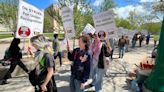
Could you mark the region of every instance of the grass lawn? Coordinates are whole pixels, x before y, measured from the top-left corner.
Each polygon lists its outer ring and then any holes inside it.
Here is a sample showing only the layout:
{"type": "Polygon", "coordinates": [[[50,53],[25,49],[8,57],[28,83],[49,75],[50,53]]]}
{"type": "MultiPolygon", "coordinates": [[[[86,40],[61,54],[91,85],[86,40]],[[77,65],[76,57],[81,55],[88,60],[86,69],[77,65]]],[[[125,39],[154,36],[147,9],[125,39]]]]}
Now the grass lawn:
{"type": "Polygon", "coordinates": [[[14,37],[10,34],[0,34],[0,39],[9,38],[10,37],[14,37]]]}
{"type": "MultiPolygon", "coordinates": [[[[44,33],[45,36],[51,39],[55,38],[53,37],[54,33],[44,33]]],[[[64,34],[59,34],[59,39],[64,39],[64,34]]]]}
{"type": "MultiPolygon", "coordinates": [[[[0,39],[2,39],[12,37],[12,34],[0,34],[0,39]]],[[[55,34],[52,33],[43,33],[44,35],[50,39],[53,39],[53,35],[55,34]]],[[[64,34],[59,34],[59,39],[64,39],[64,34]]]]}

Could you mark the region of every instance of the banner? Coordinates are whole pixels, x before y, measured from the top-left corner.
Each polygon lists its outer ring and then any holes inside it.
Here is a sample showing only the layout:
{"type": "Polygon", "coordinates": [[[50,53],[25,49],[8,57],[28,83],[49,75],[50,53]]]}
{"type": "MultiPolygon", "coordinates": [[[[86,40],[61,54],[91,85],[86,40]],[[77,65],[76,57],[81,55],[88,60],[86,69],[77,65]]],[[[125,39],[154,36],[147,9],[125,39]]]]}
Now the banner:
{"type": "Polygon", "coordinates": [[[115,33],[113,32],[117,30],[117,29],[115,25],[114,19],[114,15],[112,10],[108,10],[108,11],[103,12],[99,14],[93,15],[94,24],[97,32],[103,33],[105,35],[103,36],[107,36],[104,38],[109,37],[111,37],[109,36],[115,33]]]}
{"type": "Polygon", "coordinates": [[[74,25],[73,12],[69,7],[63,7],[61,10],[61,15],[64,28],[66,36],[69,38],[76,36],[75,35],[74,25]]]}
{"type": "Polygon", "coordinates": [[[43,10],[39,10],[39,9],[27,3],[22,0],[19,0],[19,6],[18,17],[18,21],[16,35],[17,38],[29,38],[35,35],[36,34],[42,34],[43,32],[43,26],[44,12],[43,10]]]}

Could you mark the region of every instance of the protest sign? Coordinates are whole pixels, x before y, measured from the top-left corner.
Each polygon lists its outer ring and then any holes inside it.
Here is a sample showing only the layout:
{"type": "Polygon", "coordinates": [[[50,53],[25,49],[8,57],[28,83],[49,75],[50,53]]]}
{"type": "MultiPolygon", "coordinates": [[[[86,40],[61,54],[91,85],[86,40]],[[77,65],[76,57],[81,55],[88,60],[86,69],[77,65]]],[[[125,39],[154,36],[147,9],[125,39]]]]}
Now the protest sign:
{"type": "Polygon", "coordinates": [[[96,29],[96,32],[104,33],[105,31],[105,35],[103,36],[107,36],[103,38],[110,37],[110,35],[114,33],[114,31],[118,30],[117,29],[115,25],[114,19],[114,15],[112,10],[107,10],[109,11],[101,12],[103,13],[93,15],[94,24],[96,29]]]}
{"type": "Polygon", "coordinates": [[[87,24],[83,30],[82,33],[87,34],[89,33],[94,34],[96,30],[95,29],[91,24],[87,24]]]}
{"type": "Polygon", "coordinates": [[[70,38],[75,36],[74,23],[73,15],[73,11],[68,7],[63,7],[61,10],[61,15],[64,28],[66,36],[66,37],[70,38]]]}
{"type": "Polygon", "coordinates": [[[29,38],[35,35],[36,34],[42,34],[43,32],[43,23],[44,15],[44,11],[37,8],[36,7],[29,4],[22,0],[20,0],[19,3],[18,19],[18,21],[16,35],[17,38],[29,38]]]}

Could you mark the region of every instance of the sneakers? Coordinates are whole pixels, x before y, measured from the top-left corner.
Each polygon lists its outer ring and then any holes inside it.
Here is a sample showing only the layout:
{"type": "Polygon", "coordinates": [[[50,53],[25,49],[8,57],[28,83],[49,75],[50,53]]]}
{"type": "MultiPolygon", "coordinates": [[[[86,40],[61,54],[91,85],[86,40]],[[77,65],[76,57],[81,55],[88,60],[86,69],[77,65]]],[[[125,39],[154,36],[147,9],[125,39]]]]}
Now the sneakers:
{"type": "Polygon", "coordinates": [[[2,83],[0,85],[3,85],[8,84],[7,80],[2,80],[2,83]]]}

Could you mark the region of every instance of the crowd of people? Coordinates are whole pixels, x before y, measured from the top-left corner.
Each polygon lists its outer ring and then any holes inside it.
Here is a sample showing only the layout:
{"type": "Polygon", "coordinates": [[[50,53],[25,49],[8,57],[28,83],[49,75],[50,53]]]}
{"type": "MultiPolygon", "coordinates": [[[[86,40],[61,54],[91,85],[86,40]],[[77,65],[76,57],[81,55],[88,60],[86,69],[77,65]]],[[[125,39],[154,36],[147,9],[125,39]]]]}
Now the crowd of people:
{"type": "MultiPolygon", "coordinates": [[[[67,45],[68,57],[69,61],[72,61],[71,66],[70,87],[70,91],[73,92],[84,92],[85,87],[89,84],[87,84],[88,79],[92,78],[92,83],[88,85],[91,87],[95,86],[94,87],[96,92],[102,92],[103,79],[109,60],[109,56],[113,60],[113,53],[115,49],[115,42],[113,38],[106,40],[102,35],[98,33],[93,33],[95,34],[88,33],[90,34],[83,34],[83,35],[79,37],[79,47],[72,50],[70,50],[69,41],[67,41],[67,45]]],[[[11,54],[10,61],[11,61],[11,65],[9,70],[3,79],[3,83],[1,84],[5,84],[7,83],[7,79],[10,78],[11,74],[14,70],[17,64],[18,65],[28,74],[29,74],[29,79],[32,84],[35,88],[35,92],[57,92],[57,89],[54,76],[55,72],[55,65],[54,61],[57,57],[58,56],[59,58],[60,66],[62,66],[62,55],[61,50],[60,43],[58,39],[58,34],[54,34],[54,38],[52,41],[52,45],[50,45],[47,39],[42,35],[35,36],[30,39],[32,46],[37,50],[35,53],[35,58],[36,68],[31,71],[28,70],[21,60],[22,56],[22,52],[21,54],[22,49],[18,46],[20,42],[20,39],[16,38],[14,38],[9,48],[9,50],[11,54]]],[[[123,58],[125,52],[127,52],[130,50],[128,49],[130,42],[129,37],[123,35],[118,41],[119,54],[119,58],[123,58]]],[[[132,39],[132,48],[135,48],[137,40],[139,40],[139,46],[141,47],[145,36],[141,33],[140,32],[135,34],[134,35],[132,39]]],[[[148,46],[150,38],[150,34],[149,33],[146,37],[146,43],[148,46]]]]}

